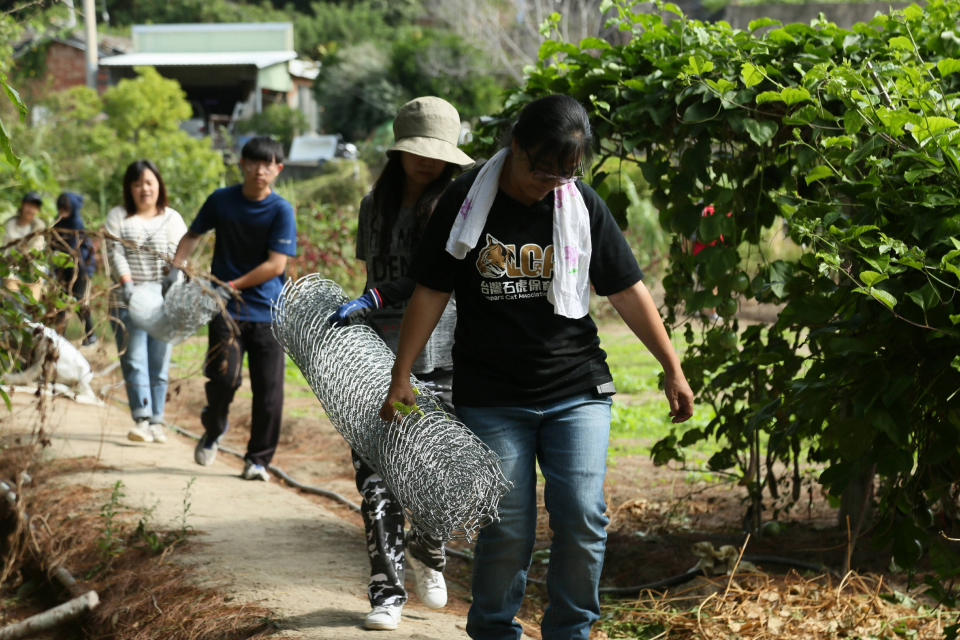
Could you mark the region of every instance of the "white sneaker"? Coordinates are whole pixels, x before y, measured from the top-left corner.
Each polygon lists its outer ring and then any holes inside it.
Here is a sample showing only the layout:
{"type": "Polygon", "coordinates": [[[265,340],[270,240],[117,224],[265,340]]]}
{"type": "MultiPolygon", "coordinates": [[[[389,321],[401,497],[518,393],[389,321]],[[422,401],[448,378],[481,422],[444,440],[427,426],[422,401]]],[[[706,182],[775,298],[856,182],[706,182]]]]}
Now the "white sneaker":
{"type": "Polygon", "coordinates": [[[365,623],[365,628],[372,630],[396,630],[400,621],[403,605],[381,605],[373,608],[371,612],[366,616],[365,623]]]}
{"type": "Polygon", "coordinates": [[[249,460],[245,462],[245,466],[241,477],[246,480],[259,480],[267,482],[270,480],[270,476],[266,469],[262,466],[254,463],[249,460]]]}
{"type": "Polygon", "coordinates": [[[431,569],[415,559],[411,553],[405,551],[405,558],[408,566],[413,569],[417,594],[421,602],[429,609],[441,609],[447,604],[447,591],[442,573],[431,569]]]}
{"type": "Polygon", "coordinates": [[[208,442],[208,436],[205,432],[195,448],[195,462],[200,465],[207,466],[211,465],[215,460],[217,455],[220,438],[218,438],[212,442],[208,442]]]}
{"type": "Polygon", "coordinates": [[[152,436],[152,442],[163,444],[167,442],[167,436],[165,433],[164,424],[152,423],[149,426],[150,433],[152,436]]]}
{"type": "Polygon", "coordinates": [[[139,420],[136,424],[128,433],[128,439],[135,442],[142,442],[149,443],[154,441],[154,437],[148,420],[139,420]]]}

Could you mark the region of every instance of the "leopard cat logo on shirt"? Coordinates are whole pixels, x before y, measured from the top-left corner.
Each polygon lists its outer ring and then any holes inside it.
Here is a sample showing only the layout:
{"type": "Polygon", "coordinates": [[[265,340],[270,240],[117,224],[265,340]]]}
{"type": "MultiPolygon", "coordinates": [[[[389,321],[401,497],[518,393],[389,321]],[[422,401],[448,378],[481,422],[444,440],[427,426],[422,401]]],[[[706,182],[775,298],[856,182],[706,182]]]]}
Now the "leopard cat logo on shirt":
{"type": "Polygon", "coordinates": [[[513,248],[501,243],[495,238],[487,232],[486,237],[487,245],[480,251],[477,263],[477,267],[481,275],[486,278],[501,278],[507,271],[508,259],[512,262],[516,262],[516,256],[513,248]]]}

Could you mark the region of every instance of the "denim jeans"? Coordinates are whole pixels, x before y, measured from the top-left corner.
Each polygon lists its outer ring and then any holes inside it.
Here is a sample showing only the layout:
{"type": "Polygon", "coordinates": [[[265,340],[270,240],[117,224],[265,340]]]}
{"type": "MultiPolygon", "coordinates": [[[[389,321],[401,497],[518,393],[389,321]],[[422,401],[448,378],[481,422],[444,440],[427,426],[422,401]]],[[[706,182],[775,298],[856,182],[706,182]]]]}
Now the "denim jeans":
{"type": "Polygon", "coordinates": [[[610,422],[610,399],[586,392],[537,406],[513,407],[457,407],[458,418],[499,456],[504,474],[515,485],[499,502],[500,521],[481,529],[475,551],[472,589],[473,601],[468,615],[467,633],[476,640],[519,640],[523,628],[513,620],[522,603],[536,535],[537,509],[536,499],[537,461],[545,480],[545,504],[553,534],[547,580],[549,602],[540,625],[545,640],[588,639],[591,625],[600,618],[598,585],[603,562],[607,521],[603,491],[610,422]]]}
{"type": "Polygon", "coordinates": [[[118,350],[122,352],[120,359],[130,409],[134,420],[138,421],[147,418],[152,423],[162,423],[168,382],[168,368],[172,351],[172,344],[152,338],[130,320],[128,308],[112,308],[111,323],[115,333],[118,350]]]}

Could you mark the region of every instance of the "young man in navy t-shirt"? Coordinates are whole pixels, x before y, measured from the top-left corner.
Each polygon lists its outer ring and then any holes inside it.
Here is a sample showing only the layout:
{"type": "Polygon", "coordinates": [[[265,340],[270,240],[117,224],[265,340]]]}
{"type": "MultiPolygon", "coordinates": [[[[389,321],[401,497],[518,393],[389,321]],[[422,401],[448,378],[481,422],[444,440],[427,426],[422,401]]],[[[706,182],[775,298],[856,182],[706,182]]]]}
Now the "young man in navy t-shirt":
{"type": "MultiPolygon", "coordinates": [[[[269,481],[267,468],[276,449],[280,433],[283,399],[285,353],[271,332],[271,307],[281,293],[287,259],[296,252],[296,222],[292,206],[271,189],[283,166],[283,150],[280,143],[266,136],[257,136],[242,148],[240,164],[244,180],[243,184],[216,190],[206,201],[178,246],[173,265],[183,266],[195,249],[202,234],[213,229],[216,235],[211,270],[214,276],[227,283],[218,292],[228,303],[226,308],[240,330],[237,334],[221,314],[209,324],[209,342],[205,364],[207,407],[200,413],[205,432],[194,451],[197,464],[208,465],[214,461],[220,439],[227,430],[229,405],[241,383],[241,368],[244,352],[248,355],[250,377],[253,395],[250,439],[245,457],[244,479],[269,481]]],[[[165,289],[176,280],[178,269],[172,268],[164,283],[165,289]]]]}

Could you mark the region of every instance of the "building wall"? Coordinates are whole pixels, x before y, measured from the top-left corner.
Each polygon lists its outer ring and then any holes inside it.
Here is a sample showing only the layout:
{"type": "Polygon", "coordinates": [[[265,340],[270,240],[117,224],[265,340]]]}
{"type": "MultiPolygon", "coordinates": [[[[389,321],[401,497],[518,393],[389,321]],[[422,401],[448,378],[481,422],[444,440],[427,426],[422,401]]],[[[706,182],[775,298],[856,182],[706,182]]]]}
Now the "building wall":
{"type": "MultiPolygon", "coordinates": [[[[46,53],[43,75],[32,79],[18,89],[31,104],[52,93],[60,92],[75,86],[82,86],[86,84],[86,73],[85,50],[59,42],[51,42],[46,45],[46,53]]],[[[108,68],[100,67],[98,71],[98,91],[102,94],[110,84],[110,77],[108,68]]]]}
{"type": "Polygon", "coordinates": [[[46,74],[49,79],[49,87],[50,91],[58,92],[77,85],[86,85],[86,77],[85,51],[57,42],[53,42],[47,47],[46,66],[46,74]]]}
{"type": "Polygon", "coordinates": [[[289,107],[300,110],[306,116],[309,130],[311,133],[319,130],[319,109],[313,94],[313,81],[309,79],[297,77],[293,77],[293,90],[287,94],[287,103],[289,107]]]}

